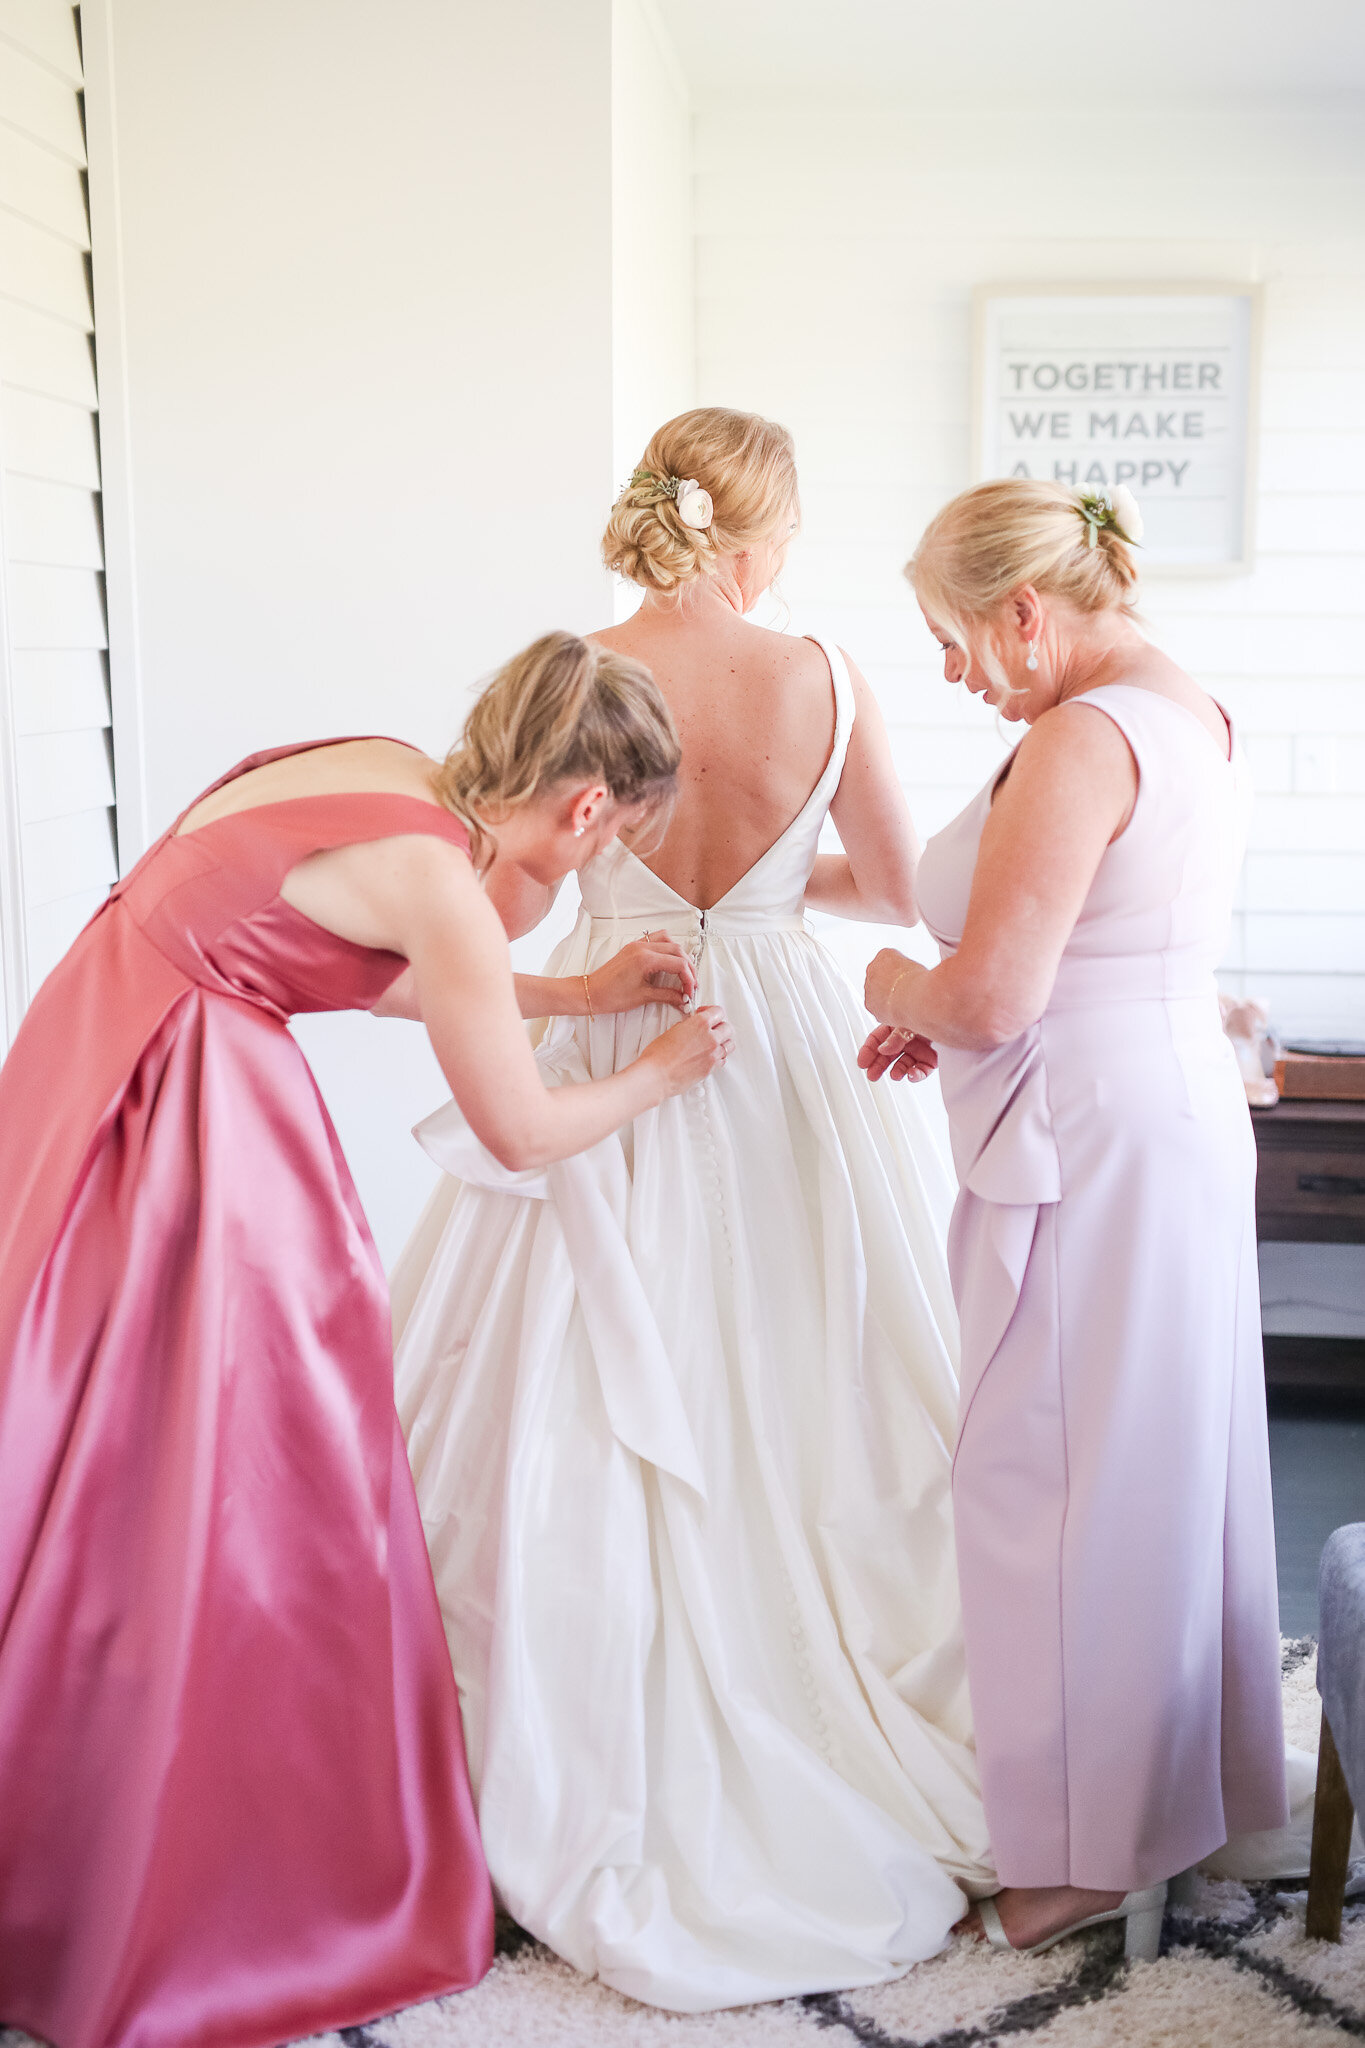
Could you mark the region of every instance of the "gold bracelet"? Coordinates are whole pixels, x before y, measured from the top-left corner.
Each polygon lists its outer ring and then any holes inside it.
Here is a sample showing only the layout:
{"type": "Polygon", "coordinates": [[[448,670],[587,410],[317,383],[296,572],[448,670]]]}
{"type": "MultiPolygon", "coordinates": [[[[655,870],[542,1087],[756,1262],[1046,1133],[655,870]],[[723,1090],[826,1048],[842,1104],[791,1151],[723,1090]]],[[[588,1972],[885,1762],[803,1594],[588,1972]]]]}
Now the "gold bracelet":
{"type": "MultiPolygon", "coordinates": [[[[910,972],[917,963],[909,962],[895,977],[888,992],[886,1007],[890,1011],[893,1005],[894,994],[900,982],[910,972]]],[[[910,1026],[901,1026],[892,1024],[892,1028],[899,1030],[909,1030],[910,1026]]]]}
{"type": "Polygon", "coordinates": [[[595,1017],[591,997],[588,975],[585,971],[581,976],[587,1008],[587,1014],[589,1021],[593,1021],[595,1017]]]}

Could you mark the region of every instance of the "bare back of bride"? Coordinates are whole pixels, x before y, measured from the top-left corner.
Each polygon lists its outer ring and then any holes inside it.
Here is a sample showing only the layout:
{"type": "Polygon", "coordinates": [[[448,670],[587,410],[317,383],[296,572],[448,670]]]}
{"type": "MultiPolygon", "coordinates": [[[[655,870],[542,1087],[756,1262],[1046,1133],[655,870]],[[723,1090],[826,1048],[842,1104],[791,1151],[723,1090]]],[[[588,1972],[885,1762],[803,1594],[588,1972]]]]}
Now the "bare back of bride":
{"type": "MultiPolygon", "coordinates": [[[[695,961],[697,1002],[723,1005],[734,1029],[735,1055],[704,1084],[640,1117],[590,1152],[536,1174],[499,1168],[449,1104],[418,1133],[447,1174],[394,1275],[399,1403],[460,1693],[484,1844],[496,1889],[513,1917],[580,1969],[658,2007],[694,2011],[885,1980],[941,1948],[969,1893],[993,1887],[971,1739],[951,1532],[949,1476],[956,1407],[955,1325],[941,1241],[952,1192],[911,1093],[871,1089],[855,1064],[866,1020],[804,918],[807,905],[877,920],[912,921],[915,845],[875,702],[838,648],[761,630],[744,617],[772,580],[800,516],[790,437],[749,415],[706,408],[662,427],[611,515],[603,553],[646,592],[636,616],[595,636],[650,666],[683,739],[682,792],[661,843],[613,844],[581,871],[582,916],[547,971],[586,979],[647,933],[680,939],[695,961]],[[816,851],[827,814],[844,851],[816,851]]],[[[662,1007],[555,1021],[537,1051],[552,1081],[612,1073],[674,1018],[662,1007]]]]}

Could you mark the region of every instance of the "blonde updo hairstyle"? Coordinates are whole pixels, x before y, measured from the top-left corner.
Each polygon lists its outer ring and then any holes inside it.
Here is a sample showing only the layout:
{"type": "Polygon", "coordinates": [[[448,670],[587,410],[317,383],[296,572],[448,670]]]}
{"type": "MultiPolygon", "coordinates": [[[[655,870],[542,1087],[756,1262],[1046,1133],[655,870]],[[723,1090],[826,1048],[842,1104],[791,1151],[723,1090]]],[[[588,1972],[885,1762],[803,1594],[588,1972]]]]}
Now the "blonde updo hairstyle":
{"type": "Polygon", "coordinates": [[[460,739],[448,754],[435,782],[438,799],[468,827],[475,866],[486,870],[497,848],[492,822],[561,783],[603,783],[617,804],[646,806],[645,814],[666,817],[675,796],[681,749],[671,714],[649,671],[642,663],[563,631],[548,633],[509,661],[484,688],[470,712],[460,739]]]}
{"type": "Polygon", "coordinates": [[[689,411],[669,421],[651,437],[635,473],[612,509],[601,547],[606,567],[648,590],[670,594],[713,572],[719,558],[785,535],[800,513],[793,440],[786,428],[752,413],[709,407],[689,411]],[[714,517],[708,529],[694,529],[682,523],[673,500],[659,489],[670,479],[695,480],[711,497],[714,517]]]}
{"type": "Polygon", "coordinates": [[[979,484],[951,500],[928,525],[905,571],[926,614],[950,631],[966,653],[974,641],[987,670],[1002,685],[1006,679],[983,643],[1006,600],[1027,585],[1086,614],[1112,610],[1131,618],[1136,612],[1137,571],[1131,545],[1112,523],[1092,527],[1079,492],[1039,479],[1007,479],[979,484]]]}

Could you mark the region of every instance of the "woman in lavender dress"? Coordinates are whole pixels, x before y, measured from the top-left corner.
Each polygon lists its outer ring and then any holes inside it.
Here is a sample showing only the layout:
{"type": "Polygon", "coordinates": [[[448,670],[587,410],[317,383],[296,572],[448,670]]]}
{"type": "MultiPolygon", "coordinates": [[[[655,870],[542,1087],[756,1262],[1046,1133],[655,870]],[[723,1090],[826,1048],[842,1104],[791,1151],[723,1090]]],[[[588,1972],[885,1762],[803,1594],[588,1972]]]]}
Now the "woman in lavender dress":
{"type": "Polygon", "coordinates": [[[962,1324],[962,1382],[954,1503],[970,1686],[987,1821],[1003,1890],[980,1914],[996,1945],[1035,1946],[1100,1917],[1126,1917],[1130,1952],[1155,1954],[1166,1880],[1236,1836],[1279,1827],[1285,1818],[1276,1589],[1253,1218],[1254,1148],[1238,1066],[1221,1030],[1213,970],[1225,945],[1248,808],[1246,775],[1227,714],[1140,634],[1132,619],[1134,504],[1013,479],[965,492],[932,521],[908,570],[928,622],[945,650],[945,673],[1030,729],[1001,772],[924,852],[918,898],[943,957],[931,970],[887,950],[868,969],[867,1003],[880,1023],[861,1056],[873,1079],[895,1068],[908,1032],[936,1043],[961,1187],[948,1247],[962,1324]]]}

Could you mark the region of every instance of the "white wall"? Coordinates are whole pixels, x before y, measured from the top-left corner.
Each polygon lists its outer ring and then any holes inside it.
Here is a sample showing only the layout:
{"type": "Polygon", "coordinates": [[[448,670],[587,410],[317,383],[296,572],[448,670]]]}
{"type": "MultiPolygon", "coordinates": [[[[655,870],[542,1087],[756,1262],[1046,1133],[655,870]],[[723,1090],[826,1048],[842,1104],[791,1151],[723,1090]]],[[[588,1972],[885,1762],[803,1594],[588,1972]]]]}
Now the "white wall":
{"type": "MultiPolygon", "coordinates": [[[[542,629],[601,624],[611,607],[596,548],[612,489],[611,0],[500,0],[495,8],[428,0],[289,0],[98,0],[111,25],[123,246],[123,302],[149,825],[156,832],[203,785],[248,751],[288,740],[379,730],[442,752],[456,734],[470,684],[542,629]]],[[[418,1027],[347,1016],[303,1021],[298,1032],[319,1075],[386,1259],[398,1250],[432,1176],[406,1128],[446,1093],[418,1027]]],[[[112,252],[96,249],[96,293],[112,295],[112,252]]]]}
{"type": "MultiPolygon", "coordinates": [[[[599,545],[609,505],[634,467],[653,429],[694,402],[695,366],[691,112],[688,88],[653,0],[612,0],[611,57],[611,313],[612,485],[596,508],[596,534],[599,545]]],[[[569,877],[544,923],[513,946],[514,964],[523,971],[540,972],[554,946],[571,931],[581,903],[576,881],[569,877]]],[[[641,600],[639,590],[616,579],[608,610],[599,608],[586,624],[594,628],[629,616],[641,600]]]]}
{"type": "MultiPolygon", "coordinates": [[[[695,404],[696,358],[692,120],[689,90],[654,0],[614,0],[612,49],[613,441],[614,493],[620,492],[656,427],[695,404]]],[[[617,580],[614,617],[627,618],[640,603],[640,590],[617,580]]]]}
{"type": "MultiPolygon", "coordinates": [[[[899,569],[928,516],[969,481],[970,295],[974,284],[1008,280],[1263,279],[1266,287],[1257,564],[1246,578],[1150,581],[1144,603],[1153,636],[1227,704],[1239,722],[1260,790],[1227,984],[1267,995],[1282,1029],[1303,1033],[1365,1029],[1365,124],[1349,101],[1231,107],[1225,101],[1117,114],[944,104],[929,113],[813,104],[703,103],[696,117],[699,400],[758,408],[788,422],[796,435],[805,509],[804,533],[783,580],[797,629],[827,632],[846,645],[880,691],[918,823],[930,833],[957,811],[1002,754],[991,713],[945,684],[899,569]]],[[[871,950],[871,932],[841,933],[838,948],[852,967],[871,950]]]]}
{"type": "Polygon", "coordinates": [[[695,365],[691,108],[687,84],[653,0],[614,0],[612,49],[614,482],[620,490],[655,428],[694,403],[695,365]]]}
{"type": "MultiPolygon", "coordinates": [[[[386,6],[86,0],[108,23],[118,101],[128,404],[149,823],[154,830],[232,758],[280,739],[381,728],[439,749],[453,735],[470,682],[547,624],[592,627],[610,613],[596,551],[605,507],[656,420],[697,399],[756,406],[790,422],[801,454],[807,528],[785,579],[796,625],[841,638],[881,689],[921,826],[932,831],[977,784],[1001,751],[988,715],[942,685],[898,570],[921,524],[968,476],[969,294],[976,281],[1014,278],[1264,278],[1268,284],[1259,566],[1249,579],[1152,586],[1152,627],[1238,714],[1263,787],[1234,969],[1271,996],[1287,1028],[1342,1026],[1365,1012],[1365,704],[1360,647],[1365,601],[1365,323],[1361,141],[1347,109],[1201,106],[1086,128],[1117,136],[1112,168],[1078,163],[1075,119],[1015,105],[899,116],[884,109],[710,103],[695,121],[652,0],[507,0],[497,9],[412,0],[386,6]]],[[[430,1179],[405,1126],[444,1091],[416,1028],[341,1017],[302,1026],[387,1257],[395,1251],[430,1179]]],[[[96,310],[113,273],[96,240],[96,310]]],[[[842,934],[853,967],[875,934],[842,934]]]]}

